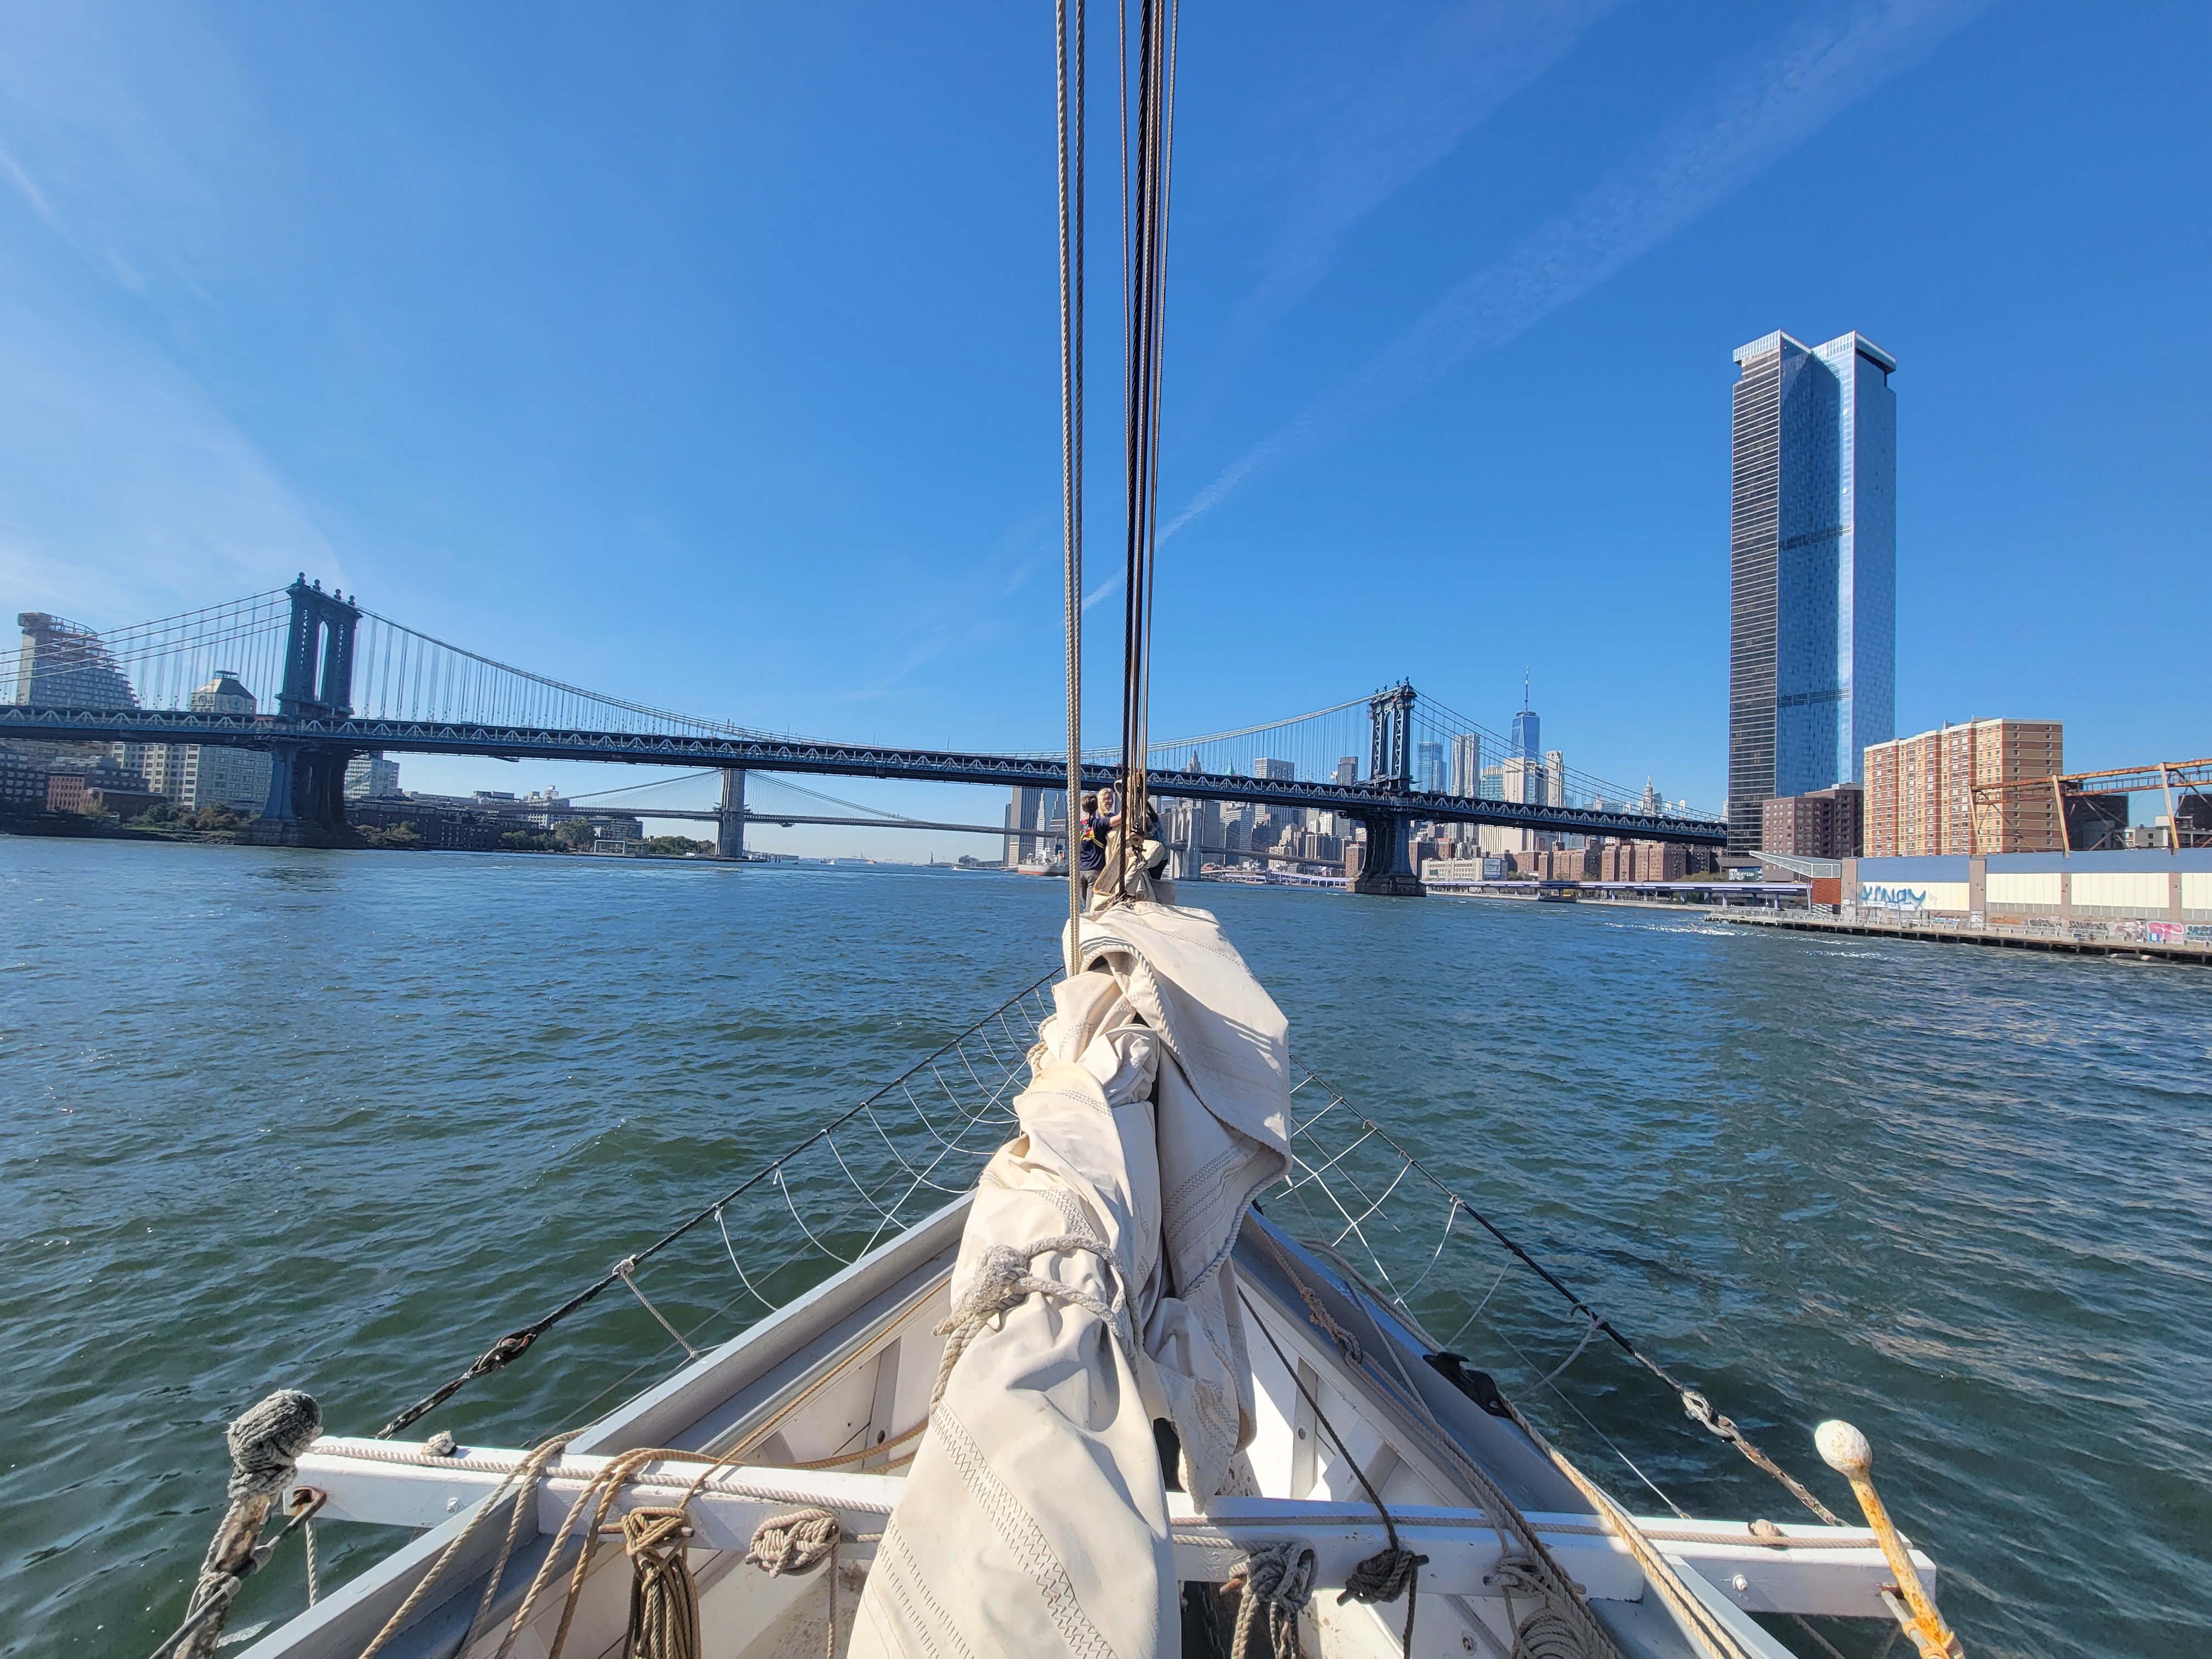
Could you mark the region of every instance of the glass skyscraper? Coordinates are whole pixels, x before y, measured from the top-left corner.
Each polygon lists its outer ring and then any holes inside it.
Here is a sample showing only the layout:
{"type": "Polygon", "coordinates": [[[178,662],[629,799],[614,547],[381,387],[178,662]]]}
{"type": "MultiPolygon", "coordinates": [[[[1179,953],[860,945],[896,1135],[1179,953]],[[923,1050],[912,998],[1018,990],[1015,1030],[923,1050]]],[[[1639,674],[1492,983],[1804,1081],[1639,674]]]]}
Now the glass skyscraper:
{"type": "Polygon", "coordinates": [[[1525,676],[1523,708],[1513,716],[1510,729],[1511,744],[1514,754],[1522,759],[1533,762],[1539,758],[1540,751],[1540,719],[1530,708],[1525,676]]]}
{"type": "Polygon", "coordinates": [[[1444,769],[1444,745],[1440,742],[1419,742],[1416,746],[1416,772],[1419,788],[1425,793],[1446,793],[1449,776],[1444,769]]]}
{"type": "Polygon", "coordinates": [[[1896,360],[1854,331],[1811,349],[1779,331],[1738,349],[1733,402],[1729,821],[1730,850],[1757,851],[1765,799],[1863,781],[1863,750],[1894,736],[1895,399],[1888,380],[1896,360]]]}

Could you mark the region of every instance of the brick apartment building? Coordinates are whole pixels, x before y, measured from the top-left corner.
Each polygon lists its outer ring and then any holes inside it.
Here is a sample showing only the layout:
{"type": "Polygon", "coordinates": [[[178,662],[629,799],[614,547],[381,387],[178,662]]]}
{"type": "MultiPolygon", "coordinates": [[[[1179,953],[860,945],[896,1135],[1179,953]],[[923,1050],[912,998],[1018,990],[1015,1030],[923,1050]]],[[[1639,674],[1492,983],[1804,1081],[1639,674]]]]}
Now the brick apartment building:
{"type": "Polygon", "coordinates": [[[1870,746],[1864,750],[1863,854],[1869,857],[2056,851],[2063,846],[2057,799],[2036,791],[2008,798],[2002,804],[1975,807],[1972,787],[1980,784],[2057,776],[2063,770],[2063,723],[1988,718],[1870,746]]]}
{"type": "Polygon", "coordinates": [[[1856,856],[1861,853],[1863,793],[1855,786],[1845,785],[1796,796],[1771,798],[1761,804],[1761,852],[1820,859],[1837,859],[1856,856]]]}

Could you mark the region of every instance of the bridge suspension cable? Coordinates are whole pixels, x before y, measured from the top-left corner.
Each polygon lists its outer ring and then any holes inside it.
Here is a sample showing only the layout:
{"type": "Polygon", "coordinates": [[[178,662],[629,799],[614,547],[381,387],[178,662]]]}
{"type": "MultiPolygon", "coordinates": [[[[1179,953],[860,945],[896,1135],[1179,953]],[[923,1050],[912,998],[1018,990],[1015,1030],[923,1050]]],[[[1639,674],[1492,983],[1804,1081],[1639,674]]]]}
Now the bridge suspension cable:
{"type": "Polygon", "coordinates": [[[684,714],[583,688],[507,665],[406,627],[375,612],[363,610],[356,648],[352,706],[362,718],[477,722],[491,725],[636,732],[642,735],[705,735],[753,738],[774,735],[726,720],[684,714]]]}
{"type": "Polygon", "coordinates": [[[101,632],[41,612],[25,613],[23,642],[0,655],[0,693],[17,703],[42,703],[51,706],[185,711],[226,672],[259,696],[271,698],[281,677],[290,609],[286,592],[280,589],[101,632]]]}
{"type": "MultiPolygon", "coordinates": [[[[629,738],[687,740],[845,751],[853,746],[671,711],[522,670],[422,633],[302,583],[125,627],[99,631],[41,612],[24,612],[22,644],[0,654],[0,697],[20,710],[113,711],[112,742],[201,741],[187,733],[139,738],[151,715],[178,714],[221,727],[214,741],[257,741],[269,716],[345,717],[373,729],[352,736],[349,746],[422,747],[374,730],[378,724],[489,728],[483,734],[441,732],[429,747],[459,753],[479,736],[498,753],[522,745],[545,753],[624,749],[629,738]],[[279,708],[287,695],[305,706],[279,708]]],[[[1153,777],[1172,795],[1176,773],[1301,783],[1372,782],[1370,699],[1353,698],[1294,716],[1155,744],[1144,731],[1149,616],[1141,609],[1127,617],[1122,747],[1084,755],[1092,777],[1112,767],[1128,782],[1153,777]]],[[[1429,696],[1413,699],[1410,743],[1389,763],[1411,773],[1394,788],[1569,809],[1634,809],[1639,792],[1536,754],[1429,696]]],[[[1042,761],[1079,793],[1080,775],[1064,750],[1008,756],[937,755],[919,777],[983,770],[1029,788],[1047,787],[1042,761]]],[[[1662,803],[1657,816],[1699,827],[1718,823],[1717,816],[1662,803]]],[[[72,738],[102,723],[73,716],[42,722],[72,738]]],[[[1150,561],[1149,531],[1131,538],[1132,557],[1150,561]]],[[[848,770],[800,753],[799,771],[848,770]]],[[[880,760],[850,769],[887,776],[880,760]]],[[[767,766],[744,768],[768,781],[767,766]]]]}
{"type": "MultiPolygon", "coordinates": [[[[1485,793],[1484,772],[1498,769],[1490,786],[1507,788],[1509,799],[1533,799],[1532,794],[1510,793],[1515,782],[1524,789],[1542,789],[1544,804],[1576,807],[1629,807],[1643,793],[1563,763],[1555,769],[1547,764],[1547,751],[1529,757],[1510,739],[1425,695],[1415,704],[1416,787],[1465,797],[1485,793]],[[1508,778],[1505,772],[1517,762],[1524,769],[1533,760],[1537,775],[1508,778]],[[1435,766],[1433,777],[1424,777],[1424,763],[1435,766]],[[1419,757],[1423,748],[1434,746],[1425,763],[1419,757]]],[[[1662,815],[1719,821],[1716,815],[1662,805],[1662,815]]]]}

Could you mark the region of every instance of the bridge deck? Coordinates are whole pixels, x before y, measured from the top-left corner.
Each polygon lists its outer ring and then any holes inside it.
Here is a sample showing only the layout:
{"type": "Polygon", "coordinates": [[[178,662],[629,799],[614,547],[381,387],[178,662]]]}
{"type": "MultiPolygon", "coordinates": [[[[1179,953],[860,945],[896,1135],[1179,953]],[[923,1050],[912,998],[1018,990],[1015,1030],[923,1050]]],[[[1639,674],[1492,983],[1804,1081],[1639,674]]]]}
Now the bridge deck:
{"type": "MultiPolygon", "coordinates": [[[[1063,758],[843,744],[752,734],[600,732],[459,722],[0,705],[0,736],[42,740],[389,751],[701,767],[1064,789],[1067,767],[1063,758]]],[[[1726,825],[1705,821],[1449,795],[1398,788],[1387,780],[1339,784],[1177,770],[1152,775],[1155,796],[1317,808],[1368,820],[1420,819],[1723,847],[1726,825]]],[[[1082,772],[1086,787],[1112,786],[1120,780],[1113,765],[1086,763],[1082,772]]]]}

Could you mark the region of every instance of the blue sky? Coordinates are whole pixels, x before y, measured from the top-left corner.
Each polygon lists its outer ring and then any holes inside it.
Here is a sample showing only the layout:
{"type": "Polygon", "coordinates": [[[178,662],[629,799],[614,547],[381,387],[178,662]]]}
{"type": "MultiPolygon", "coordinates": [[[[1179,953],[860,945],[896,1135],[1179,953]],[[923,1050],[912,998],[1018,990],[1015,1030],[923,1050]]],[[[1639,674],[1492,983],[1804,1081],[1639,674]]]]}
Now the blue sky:
{"type": "MultiPolygon", "coordinates": [[[[653,704],[838,737],[1030,749],[1060,731],[1058,387],[1049,9],[418,7],[11,9],[0,89],[0,603],[112,625],[317,574],[392,617],[501,659],[653,704]]],[[[2206,269],[2211,14],[2196,6],[1513,3],[1185,9],[1170,286],[1154,731],[1212,730],[1336,702],[1401,677],[1499,726],[1530,672],[1547,740],[1586,771],[1716,806],[1724,795],[1729,391],[1733,347],[1779,327],[1812,342],[1856,327],[1899,359],[1899,728],[1995,714],[2063,718],[2077,767],[2212,750],[2197,664],[2208,599],[2206,269]]],[[[1119,500],[1109,8],[1097,8],[1089,525],[1096,580],[1114,566],[1119,500]]],[[[638,775],[404,759],[412,787],[607,787],[638,775]]],[[[998,815],[984,793],[845,781],[834,792],[961,821],[998,815]]],[[[1092,730],[1114,719],[1119,597],[1091,611],[1092,730]]],[[[793,832],[763,844],[943,855],[975,842],[793,832]]]]}

